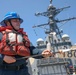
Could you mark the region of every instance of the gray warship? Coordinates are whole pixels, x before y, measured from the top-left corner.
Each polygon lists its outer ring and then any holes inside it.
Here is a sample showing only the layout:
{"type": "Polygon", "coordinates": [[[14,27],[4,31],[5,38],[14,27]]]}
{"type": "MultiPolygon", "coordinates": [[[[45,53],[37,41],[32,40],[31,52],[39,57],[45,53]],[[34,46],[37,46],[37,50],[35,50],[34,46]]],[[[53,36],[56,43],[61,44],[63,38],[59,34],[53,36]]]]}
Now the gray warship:
{"type": "Polygon", "coordinates": [[[70,8],[70,6],[68,6],[61,8],[57,9],[54,5],[53,7],[52,0],[50,0],[50,3],[46,12],[40,13],[41,12],[35,13],[35,16],[39,16],[39,15],[43,16],[48,17],[48,22],[44,24],[33,26],[33,28],[40,27],[45,27],[45,26],[47,27],[45,33],[47,35],[44,41],[42,38],[40,38],[35,42],[37,42],[36,49],[39,49],[40,50],[40,54],[44,49],[47,49],[51,51],[52,53],[53,51],[53,55],[51,57],[39,59],[29,58],[30,63],[28,63],[32,66],[30,67],[29,67],[31,74],[32,75],[76,75],[76,45],[73,45],[70,40],[70,38],[68,34],[63,34],[62,36],[63,31],[59,29],[58,25],[56,24],[58,23],[72,20],[76,19],[76,17],[74,17],[62,20],[55,19],[55,18],[59,13],[65,9],[70,8]]]}

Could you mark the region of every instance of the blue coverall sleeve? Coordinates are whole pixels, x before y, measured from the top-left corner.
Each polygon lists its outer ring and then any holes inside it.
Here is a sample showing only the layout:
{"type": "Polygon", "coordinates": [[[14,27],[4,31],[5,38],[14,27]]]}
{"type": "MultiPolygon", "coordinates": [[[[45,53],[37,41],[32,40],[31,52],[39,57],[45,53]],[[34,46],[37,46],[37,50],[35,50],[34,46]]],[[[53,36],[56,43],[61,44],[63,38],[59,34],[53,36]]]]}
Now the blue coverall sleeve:
{"type": "MultiPolygon", "coordinates": [[[[0,65],[1,65],[3,61],[3,57],[4,57],[1,53],[0,56],[0,65]]],[[[2,33],[0,31],[0,42],[2,38],[2,33]]]]}
{"type": "Polygon", "coordinates": [[[30,46],[30,50],[31,56],[34,55],[40,55],[33,58],[40,59],[44,57],[40,54],[43,53],[38,50],[40,49],[36,49],[34,46],[30,46]]]}
{"type": "Polygon", "coordinates": [[[3,57],[4,57],[1,53],[0,56],[0,65],[4,64],[3,63],[3,57]]]}
{"type": "Polygon", "coordinates": [[[40,56],[33,57],[37,59],[43,58],[42,55],[39,54],[43,53],[40,51],[42,50],[40,50],[31,44],[30,47],[30,51],[31,55],[37,55],[41,55],[40,56]]]}

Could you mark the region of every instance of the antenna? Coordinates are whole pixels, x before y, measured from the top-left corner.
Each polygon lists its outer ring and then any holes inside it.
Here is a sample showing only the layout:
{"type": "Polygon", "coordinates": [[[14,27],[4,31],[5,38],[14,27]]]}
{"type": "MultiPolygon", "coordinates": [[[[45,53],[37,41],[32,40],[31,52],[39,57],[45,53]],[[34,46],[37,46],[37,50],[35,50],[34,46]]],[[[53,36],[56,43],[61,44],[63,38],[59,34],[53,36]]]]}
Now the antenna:
{"type": "MultiPolygon", "coordinates": [[[[50,0],[50,5],[48,7],[47,11],[41,13],[39,12],[35,13],[35,16],[41,16],[39,15],[44,16],[49,18],[49,19],[47,23],[34,26],[32,27],[34,28],[43,26],[47,26],[45,25],[49,26],[49,30],[48,33],[52,32],[56,32],[56,34],[60,36],[61,39],[61,32],[58,27],[57,24],[58,23],[66,21],[68,21],[76,19],[76,17],[66,19],[62,20],[57,20],[59,19],[56,20],[55,18],[59,13],[65,9],[70,8],[70,6],[67,6],[62,8],[56,9],[57,8],[52,5],[52,0],[50,0]]],[[[46,30],[46,32],[47,32],[47,31],[46,30]]]]}
{"type": "Polygon", "coordinates": [[[76,17],[74,17],[66,19],[60,20],[54,18],[62,11],[68,8],[70,8],[70,6],[68,6],[61,8],[57,9],[56,7],[52,5],[52,0],[50,0],[50,3],[47,9],[47,11],[40,13],[42,12],[39,12],[35,13],[35,16],[43,16],[48,18],[48,22],[46,23],[34,26],[33,27],[33,28],[45,26],[49,26],[49,28],[50,29],[46,30],[45,34],[48,34],[47,39],[46,43],[47,41],[46,45],[47,43],[47,48],[51,49],[52,47],[54,53],[57,48],[58,51],[58,47],[62,45],[67,45],[67,43],[70,47],[71,45],[71,43],[69,39],[62,40],[62,33],[64,32],[60,31],[60,30],[57,24],[58,23],[66,21],[68,21],[76,19],[76,17]],[[61,41],[62,43],[60,43],[61,41]],[[64,42],[62,42],[62,41],[63,41],[64,42]],[[66,41],[66,42],[65,43],[65,41],[66,41]],[[49,43],[49,44],[48,45],[48,43],[49,43]],[[50,46],[49,47],[49,45],[50,45],[50,46]]]}
{"type": "Polygon", "coordinates": [[[52,4],[52,0],[50,0],[50,4],[52,4]]]}

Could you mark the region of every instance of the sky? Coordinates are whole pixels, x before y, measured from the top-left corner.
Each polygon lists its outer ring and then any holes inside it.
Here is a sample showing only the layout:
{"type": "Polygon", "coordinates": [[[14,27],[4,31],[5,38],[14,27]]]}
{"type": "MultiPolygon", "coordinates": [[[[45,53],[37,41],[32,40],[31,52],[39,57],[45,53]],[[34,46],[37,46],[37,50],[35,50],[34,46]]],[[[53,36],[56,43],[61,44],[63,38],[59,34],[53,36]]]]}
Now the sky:
{"type": "MultiPolygon", "coordinates": [[[[27,32],[28,36],[30,40],[33,44],[34,45],[36,45],[36,42],[38,38],[43,38],[41,39],[45,40],[46,35],[44,31],[46,31],[42,28],[31,28],[35,25],[43,24],[48,22],[48,18],[47,18],[43,16],[37,16],[39,17],[35,16],[36,11],[37,12],[46,12],[48,7],[50,3],[50,0],[0,0],[0,20],[1,22],[4,16],[7,12],[12,12],[10,11],[15,12],[17,12],[24,21],[21,25],[21,28],[24,28],[24,31],[27,32]]],[[[66,9],[56,16],[56,20],[57,19],[61,20],[73,17],[76,17],[76,0],[53,0],[52,4],[57,8],[63,8],[61,7],[71,6],[70,8],[66,9]]],[[[72,42],[74,45],[76,42],[76,20],[71,20],[71,21],[63,23],[59,23],[56,25],[60,26],[63,25],[61,26],[63,27],[59,28],[63,30],[63,34],[67,34],[69,35],[72,42]]]]}

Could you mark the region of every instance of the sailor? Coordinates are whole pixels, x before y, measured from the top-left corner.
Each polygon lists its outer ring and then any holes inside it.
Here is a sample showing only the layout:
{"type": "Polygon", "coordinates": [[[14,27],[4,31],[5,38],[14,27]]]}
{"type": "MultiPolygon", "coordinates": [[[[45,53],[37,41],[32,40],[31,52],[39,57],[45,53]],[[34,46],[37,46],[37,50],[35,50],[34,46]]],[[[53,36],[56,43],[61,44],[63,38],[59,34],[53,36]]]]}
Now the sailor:
{"type": "MultiPolygon", "coordinates": [[[[38,54],[40,52],[36,51],[36,50],[34,46],[30,46],[30,40],[28,38],[28,34],[27,36],[26,32],[23,31],[23,28],[20,28],[21,24],[23,21],[22,17],[21,19],[20,16],[15,12],[8,12],[4,17],[4,18],[0,23],[1,24],[0,29],[0,75],[30,75],[28,71],[27,62],[26,63],[27,58],[25,59],[21,59],[19,60],[17,59],[25,57],[38,54]]],[[[46,58],[47,57],[51,56],[51,52],[49,50],[45,50],[41,53],[42,55],[43,56],[38,56],[35,58],[39,58],[37,59],[44,57],[46,58]]]]}

